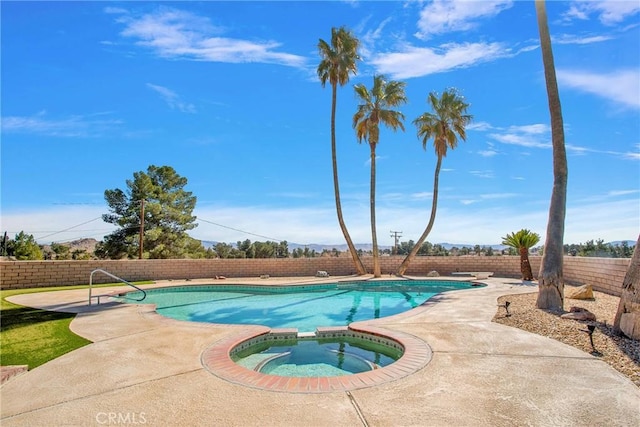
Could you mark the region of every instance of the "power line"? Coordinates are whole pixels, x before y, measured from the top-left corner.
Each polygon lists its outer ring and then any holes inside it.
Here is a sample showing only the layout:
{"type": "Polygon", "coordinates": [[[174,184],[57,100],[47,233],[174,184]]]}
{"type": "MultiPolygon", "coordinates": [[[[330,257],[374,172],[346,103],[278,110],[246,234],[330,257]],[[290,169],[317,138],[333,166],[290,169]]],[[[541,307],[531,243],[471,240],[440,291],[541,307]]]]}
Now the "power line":
{"type": "Polygon", "coordinates": [[[394,237],[394,253],[397,253],[398,247],[399,239],[402,234],[402,231],[390,231],[391,235],[391,237],[394,237]]]}
{"type": "Polygon", "coordinates": [[[51,236],[65,232],[73,229],[80,226],[84,225],[102,218],[103,217],[98,217],[82,223],[81,223],[60,231],[49,234],[39,238],[39,240],[41,240],[51,236]]]}
{"type": "Polygon", "coordinates": [[[210,221],[204,219],[200,217],[196,217],[198,218],[198,220],[214,225],[224,228],[228,229],[246,234],[255,236],[278,242],[283,241],[282,239],[278,239],[271,237],[258,234],[238,229],[220,224],[210,221]]]}

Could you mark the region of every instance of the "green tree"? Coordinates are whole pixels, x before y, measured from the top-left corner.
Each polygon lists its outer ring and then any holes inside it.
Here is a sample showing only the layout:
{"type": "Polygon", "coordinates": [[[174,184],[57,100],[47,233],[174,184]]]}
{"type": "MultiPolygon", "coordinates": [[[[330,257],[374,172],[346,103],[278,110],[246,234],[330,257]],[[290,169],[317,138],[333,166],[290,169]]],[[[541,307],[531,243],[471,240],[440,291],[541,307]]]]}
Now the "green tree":
{"type": "Polygon", "coordinates": [[[281,258],[285,258],[289,257],[290,254],[288,246],[288,242],[286,240],[284,241],[279,242],[281,243],[276,244],[275,251],[276,249],[276,257],[281,258]]]}
{"type": "Polygon", "coordinates": [[[115,189],[105,191],[105,199],[111,212],[102,216],[105,222],[117,225],[119,228],[105,238],[100,251],[109,258],[116,259],[125,257],[136,258],[140,253],[140,233],[143,229],[142,248],[144,252],[142,257],[157,259],[189,257],[189,251],[193,246],[193,240],[186,232],[196,227],[195,218],[192,214],[197,198],[183,188],[187,185],[187,179],[178,175],[174,169],[168,166],[157,167],[151,164],[146,173],[142,171],[134,173],[133,179],[126,181],[127,190],[115,189]]]}
{"type": "Polygon", "coordinates": [[[332,88],[331,127],[331,145],[334,191],[337,215],[339,224],[355,266],[357,274],[361,275],[366,274],[365,268],[353,243],[344,221],[341,204],[339,186],[337,159],[335,124],[337,97],[337,85],[344,86],[349,80],[349,73],[357,74],[357,62],[360,58],[358,51],[360,42],[351,32],[344,27],[336,28],[332,28],[330,44],[320,39],[318,45],[321,61],[317,69],[317,73],[323,88],[329,82],[332,88]]]}
{"type": "Polygon", "coordinates": [[[43,253],[40,247],[35,240],[34,236],[29,234],[24,233],[24,231],[20,231],[15,237],[13,241],[9,243],[9,253],[12,253],[17,260],[43,260],[43,253]]]}
{"type": "Polygon", "coordinates": [[[70,246],[60,244],[53,242],[51,244],[51,250],[56,254],[55,259],[58,260],[67,260],[71,259],[70,246]]]}
{"type": "Polygon", "coordinates": [[[233,248],[232,246],[226,243],[225,243],[220,242],[215,245],[214,250],[219,258],[225,259],[230,257],[231,251],[232,253],[233,248]]]}
{"type": "Polygon", "coordinates": [[[90,254],[84,249],[75,249],[72,253],[72,259],[75,260],[90,260],[91,258],[91,254],[90,254]]]}
{"type": "Polygon", "coordinates": [[[472,116],[466,113],[469,106],[456,89],[446,89],[439,98],[436,93],[429,93],[428,102],[434,112],[425,112],[412,122],[417,126],[418,136],[422,141],[423,148],[426,150],[429,139],[433,138],[433,143],[437,158],[434,179],[434,185],[432,205],[430,218],[425,230],[418,240],[415,246],[403,261],[398,270],[397,275],[404,275],[404,274],[421,246],[428,236],[435,221],[437,208],[439,176],[442,160],[446,156],[448,148],[452,150],[456,148],[459,138],[466,142],[466,126],[472,121],[472,116]]]}
{"type": "Polygon", "coordinates": [[[562,310],[564,299],[563,266],[563,246],[568,170],[564,137],[563,120],[560,100],[556,77],[554,61],[545,4],[544,0],[536,0],[535,4],[547,93],[551,124],[553,160],[553,173],[554,179],[544,248],[544,252],[538,277],[539,291],[536,306],[541,309],[562,310]]]}
{"type": "Polygon", "coordinates": [[[399,128],[404,130],[403,120],[404,116],[401,112],[393,109],[407,102],[405,91],[405,82],[389,81],[382,75],[375,75],[373,81],[373,86],[370,92],[363,83],[354,86],[357,98],[361,101],[353,118],[353,124],[359,144],[366,139],[370,148],[370,211],[373,253],[373,271],[374,277],[381,277],[375,215],[376,154],[376,148],[380,138],[380,123],[395,131],[399,128]]]}
{"type": "Polygon", "coordinates": [[[537,244],[540,240],[540,236],[536,233],[532,232],[527,229],[522,229],[519,231],[508,234],[502,238],[502,244],[508,246],[517,250],[520,256],[520,263],[522,279],[526,281],[533,281],[533,275],[529,259],[529,249],[537,244]]]}
{"type": "Polygon", "coordinates": [[[255,249],[254,252],[254,258],[274,258],[276,255],[276,243],[269,241],[265,242],[255,242],[253,245],[255,249]]]}

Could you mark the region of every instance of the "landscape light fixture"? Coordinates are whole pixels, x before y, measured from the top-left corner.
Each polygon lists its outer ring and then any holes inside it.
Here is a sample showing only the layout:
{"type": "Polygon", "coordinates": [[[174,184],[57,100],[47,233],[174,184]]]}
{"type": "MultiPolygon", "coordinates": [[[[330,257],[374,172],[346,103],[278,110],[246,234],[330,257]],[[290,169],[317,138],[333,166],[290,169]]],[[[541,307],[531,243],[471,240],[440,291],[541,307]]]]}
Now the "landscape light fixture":
{"type": "Polygon", "coordinates": [[[591,354],[595,356],[601,356],[602,354],[598,351],[595,348],[594,342],[593,339],[593,334],[595,330],[596,326],[595,324],[588,324],[587,326],[587,330],[581,330],[582,332],[586,332],[589,336],[590,342],[592,349],[592,350],[591,354]]]}
{"type": "Polygon", "coordinates": [[[498,307],[502,307],[505,308],[506,313],[505,317],[510,317],[511,315],[511,313],[509,311],[510,301],[505,301],[505,303],[503,304],[499,304],[498,307]]]}

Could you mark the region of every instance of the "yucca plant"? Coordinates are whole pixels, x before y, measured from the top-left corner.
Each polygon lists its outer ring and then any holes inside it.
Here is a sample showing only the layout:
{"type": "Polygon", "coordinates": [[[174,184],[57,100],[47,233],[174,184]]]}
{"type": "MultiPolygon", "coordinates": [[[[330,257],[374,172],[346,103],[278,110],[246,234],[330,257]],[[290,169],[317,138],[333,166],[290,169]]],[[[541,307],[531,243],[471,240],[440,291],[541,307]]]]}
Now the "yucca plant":
{"type": "Polygon", "coordinates": [[[533,280],[533,276],[531,266],[529,260],[529,249],[535,245],[540,241],[540,236],[536,233],[534,233],[527,229],[523,229],[517,232],[508,234],[502,238],[502,244],[518,250],[520,257],[521,271],[523,280],[529,281],[533,280]]]}

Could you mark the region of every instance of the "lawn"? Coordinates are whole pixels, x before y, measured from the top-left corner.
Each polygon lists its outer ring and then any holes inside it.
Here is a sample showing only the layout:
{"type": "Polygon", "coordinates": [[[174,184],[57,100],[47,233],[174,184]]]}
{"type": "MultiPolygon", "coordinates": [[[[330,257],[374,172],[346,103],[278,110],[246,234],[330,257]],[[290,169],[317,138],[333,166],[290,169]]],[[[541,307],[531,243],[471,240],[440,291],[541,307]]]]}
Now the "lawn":
{"type": "MultiPolygon", "coordinates": [[[[91,343],[92,342],[75,334],[68,328],[76,314],[49,311],[26,307],[11,303],[5,299],[14,295],[28,293],[89,288],[85,285],[75,286],[5,290],[0,291],[0,314],[1,318],[0,331],[0,365],[4,366],[13,365],[27,365],[30,370],[64,354],[91,343]]],[[[119,284],[105,284],[98,287],[114,286],[119,284]]]]}

